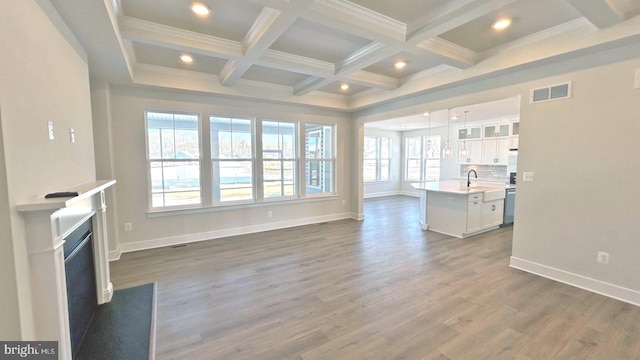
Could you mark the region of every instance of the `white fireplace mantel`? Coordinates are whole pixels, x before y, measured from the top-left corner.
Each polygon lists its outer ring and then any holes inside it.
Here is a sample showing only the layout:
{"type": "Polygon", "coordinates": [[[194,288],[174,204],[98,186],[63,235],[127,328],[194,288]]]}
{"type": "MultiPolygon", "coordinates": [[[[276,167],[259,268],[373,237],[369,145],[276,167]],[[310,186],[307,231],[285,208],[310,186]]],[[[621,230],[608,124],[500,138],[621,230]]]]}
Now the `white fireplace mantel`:
{"type": "Polygon", "coordinates": [[[79,196],[63,198],[39,198],[17,205],[17,209],[24,217],[26,225],[34,324],[37,340],[59,342],[59,359],[71,359],[72,353],[70,341],[69,323],[63,243],[65,237],[87,220],[91,219],[93,228],[93,246],[98,304],[110,302],[113,294],[113,286],[110,279],[108,256],[107,218],[104,190],[115,184],[116,180],[99,180],[64,190],[81,192],[79,196]]]}

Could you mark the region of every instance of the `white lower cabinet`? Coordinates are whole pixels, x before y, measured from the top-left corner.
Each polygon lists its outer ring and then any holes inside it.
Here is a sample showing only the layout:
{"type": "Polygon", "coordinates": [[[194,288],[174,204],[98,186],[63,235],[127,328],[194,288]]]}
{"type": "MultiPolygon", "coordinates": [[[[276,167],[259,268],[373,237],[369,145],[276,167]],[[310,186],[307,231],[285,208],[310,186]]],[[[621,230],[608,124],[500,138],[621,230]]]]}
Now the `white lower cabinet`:
{"type": "Polygon", "coordinates": [[[469,234],[478,231],[482,229],[482,222],[483,218],[482,213],[483,210],[482,193],[468,195],[470,196],[468,198],[467,212],[467,216],[466,233],[469,234]]]}
{"type": "Polygon", "coordinates": [[[502,225],[503,223],[504,204],[504,200],[496,200],[492,201],[482,202],[482,223],[481,225],[482,229],[502,225]]]}

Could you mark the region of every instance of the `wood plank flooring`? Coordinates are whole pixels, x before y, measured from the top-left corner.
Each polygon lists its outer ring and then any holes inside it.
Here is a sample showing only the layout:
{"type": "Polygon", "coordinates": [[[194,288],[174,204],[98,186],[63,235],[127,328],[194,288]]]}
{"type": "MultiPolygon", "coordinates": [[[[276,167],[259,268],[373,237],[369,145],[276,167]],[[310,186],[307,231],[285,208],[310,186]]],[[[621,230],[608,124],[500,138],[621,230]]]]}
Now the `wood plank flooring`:
{"type": "Polygon", "coordinates": [[[466,239],[459,239],[419,229],[417,198],[395,196],[365,200],[365,221],[345,220],[201,242],[182,247],[156,249],[125,254],[110,266],[116,289],[158,281],[157,359],[563,359],[640,359],[640,308],[618,301],[510,268],[512,229],[508,227],[466,239]]]}

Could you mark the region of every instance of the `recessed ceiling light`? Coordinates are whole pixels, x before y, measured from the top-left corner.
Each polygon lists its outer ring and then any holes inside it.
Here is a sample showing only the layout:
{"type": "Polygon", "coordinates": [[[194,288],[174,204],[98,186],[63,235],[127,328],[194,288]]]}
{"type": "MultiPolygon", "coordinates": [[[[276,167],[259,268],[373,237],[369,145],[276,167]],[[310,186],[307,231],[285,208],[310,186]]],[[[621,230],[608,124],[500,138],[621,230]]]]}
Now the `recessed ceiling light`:
{"type": "Polygon", "coordinates": [[[349,85],[345,83],[346,84],[342,84],[340,87],[341,90],[345,91],[349,89],[349,85]]]}
{"type": "Polygon", "coordinates": [[[431,114],[428,112],[423,113],[424,116],[428,116],[431,114]]]}
{"type": "Polygon", "coordinates": [[[407,61],[402,60],[398,60],[394,65],[395,68],[399,70],[405,68],[407,64],[407,61]]]}
{"type": "Polygon", "coordinates": [[[452,120],[456,120],[460,118],[459,117],[455,115],[451,117],[452,120]]]}
{"type": "Polygon", "coordinates": [[[507,18],[503,18],[498,20],[492,24],[492,28],[495,30],[503,30],[507,28],[511,25],[512,21],[511,19],[507,18]]]}
{"type": "Polygon", "coordinates": [[[195,1],[197,2],[192,2],[190,6],[191,9],[196,15],[201,16],[205,16],[209,15],[211,11],[211,7],[203,2],[199,2],[195,1]]]}
{"type": "Polygon", "coordinates": [[[189,64],[193,62],[193,57],[187,54],[184,54],[180,56],[180,60],[184,63],[189,64]]]}

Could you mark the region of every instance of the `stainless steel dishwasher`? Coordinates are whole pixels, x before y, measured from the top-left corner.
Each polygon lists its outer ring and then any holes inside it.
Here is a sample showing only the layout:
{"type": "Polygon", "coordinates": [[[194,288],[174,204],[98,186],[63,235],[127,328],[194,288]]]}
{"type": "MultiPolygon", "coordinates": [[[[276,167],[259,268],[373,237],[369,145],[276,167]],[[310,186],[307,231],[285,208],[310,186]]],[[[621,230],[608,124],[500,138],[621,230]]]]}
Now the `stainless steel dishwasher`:
{"type": "Polygon", "coordinates": [[[503,226],[505,226],[513,223],[514,219],[514,211],[516,188],[510,188],[506,190],[506,195],[504,203],[504,209],[503,226]]]}

